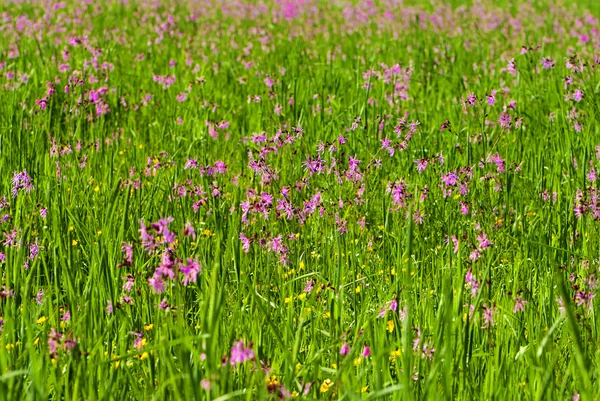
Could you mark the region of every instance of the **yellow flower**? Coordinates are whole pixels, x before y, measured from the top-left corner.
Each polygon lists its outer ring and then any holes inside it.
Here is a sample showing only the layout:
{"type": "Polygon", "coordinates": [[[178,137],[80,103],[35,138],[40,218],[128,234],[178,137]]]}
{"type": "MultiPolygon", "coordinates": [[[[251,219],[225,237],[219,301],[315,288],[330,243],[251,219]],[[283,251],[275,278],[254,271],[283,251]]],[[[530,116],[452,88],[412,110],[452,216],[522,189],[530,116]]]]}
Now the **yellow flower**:
{"type": "Polygon", "coordinates": [[[321,385],[320,388],[320,392],[323,393],[327,392],[329,389],[333,384],[330,379],[325,379],[321,385]]]}
{"type": "Polygon", "coordinates": [[[358,366],[362,364],[363,358],[361,357],[357,357],[359,358],[355,358],[353,364],[354,362],[354,366],[358,366]]]}
{"type": "Polygon", "coordinates": [[[302,260],[299,264],[299,268],[300,270],[304,270],[305,266],[304,262],[302,260]]]}
{"type": "Polygon", "coordinates": [[[40,318],[36,320],[36,323],[42,325],[48,320],[48,318],[44,316],[41,316],[40,318]]]}
{"type": "Polygon", "coordinates": [[[294,391],[296,390],[292,391],[291,396],[293,398],[297,398],[299,395],[298,391],[294,391]]]}
{"type": "Polygon", "coordinates": [[[303,293],[298,296],[299,301],[300,300],[304,300],[306,297],[306,293],[303,292],[303,293]]]}
{"type": "Polygon", "coordinates": [[[286,297],[284,300],[285,303],[288,304],[286,303],[291,303],[293,301],[293,297],[286,297]]]}
{"type": "Polygon", "coordinates": [[[114,368],[116,369],[118,368],[120,364],[120,359],[118,362],[117,360],[114,364],[114,368]]]}
{"type": "Polygon", "coordinates": [[[148,358],[149,355],[148,352],[145,352],[141,354],[139,358],[140,360],[144,360],[148,358]]]}
{"type": "Polygon", "coordinates": [[[392,331],[393,333],[394,329],[395,325],[393,320],[389,320],[386,325],[386,330],[391,333],[392,331]]]}
{"type": "Polygon", "coordinates": [[[368,385],[361,388],[361,393],[366,393],[368,390],[369,385],[368,387],[368,385]]]}
{"type": "Polygon", "coordinates": [[[147,324],[149,325],[145,325],[144,328],[145,331],[149,331],[152,330],[153,326],[153,324],[147,324]]]}
{"type": "Polygon", "coordinates": [[[330,317],[330,312],[327,312],[325,313],[321,316],[325,319],[331,318],[330,317]]]}
{"type": "Polygon", "coordinates": [[[75,239],[73,240],[72,241],[72,246],[76,246],[78,245],[78,241],[75,239]]]}
{"type": "Polygon", "coordinates": [[[100,189],[98,185],[97,184],[94,188],[94,192],[98,192],[100,189]]]}
{"type": "Polygon", "coordinates": [[[35,339],[33,343],[33,345],[37,345],[39,342],[39,337],[35,339]]]}
{"type": "Polygon", "coordinates": [[[267,386],[272,387],[279,386],[280,384],[280,380],[274,375],[271,376],[266,378],[266,382],[267,386]]]}
{"type": "Polygon", "coordinates": [[[360,286],[357,286],[355,289],[355,293],[357,294],[361,292],[361,290],[360,286]]]}
{"type": "Polygon", "coordinates": [[[11,350],[15,348],[15,345],[11,343],[12,344],[8,344],[5,346],[6,350],[11,350]]]}

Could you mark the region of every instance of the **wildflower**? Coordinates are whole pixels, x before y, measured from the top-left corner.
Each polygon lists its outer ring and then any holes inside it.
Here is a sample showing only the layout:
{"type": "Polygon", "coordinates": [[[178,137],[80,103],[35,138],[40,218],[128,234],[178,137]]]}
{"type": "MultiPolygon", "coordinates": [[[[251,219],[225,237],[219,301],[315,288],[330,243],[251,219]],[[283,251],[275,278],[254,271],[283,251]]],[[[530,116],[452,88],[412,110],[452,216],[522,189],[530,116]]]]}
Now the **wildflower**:
{"type": "Polygon", "coordinates": [[[590,292],[589,293],[584,291],[577,291],[574,298],[576,305],[581,306],[579,305],[583,305],[588,309],[592,309],[592,300],[595,296],[596,295],[590,292]]]}
{"type": "Polygon", "coordinates": [[[149,253],[151,253],[156,249],[157,245],[156,245],[154,237],[148,232],[147,228],[142,220],[139,221],[140,225],[140,230],[139,228],[140,235],[140,239],[142,243],[142,247],[149,253]]]}
{"type": "Polygon", "coordinates": [[[131,292],[132,288],[134,287],[135,281],[133,275],[130,274],[122,278],[125,280],[125,283],[123,284],[122,289],[127,292],[131,292]]]}
{"type": "Polygon", "coordinates": [[[486,305],[483,306],[484,312],[483,316],[484,320],[484,325],[483,323],[482,329],[486,329],[494,325],[494,319],[493,319],[495,312],[496,312],[494,307],[489,307],[486,305]]]}
{"type": "Polygon", "coordinates": [[[164,284],[165,284],[161,278],[150,277],[149,279],[148,277],[148,283],[152,289],[155,294],[160,294],[164,292],[166,288],[164,284]]]}
{"type": "Polygon", "coordinates": [[[396,311],[398,306],[398,302],[397,302],[396,298],[393,299],[386,302],[386,303],[381,309],[378,314],[379,317],[383,318],[385,315],[387,311],[396,311]]]}
{"type": "Polygon", "coordinates": [[[29,245],[30,249],[29,259],[32,260],[34,260],[37,256],[39,252],[39,248],[37,243],[37,239],[36,238],[36,242],[29,245]]]}
{"type": "Polygon", "coordinates": [[[235,341],[230,351],[231,356],[229,361],[231,365],[235,365],[246,362],[246,361],[250,361],[254,360],[255,356],[254,352],[251,348],[251,343],[249,347],[245,347],[243,341],[235,341]]]}
{"type": "Polygon", "coordinates": [[[159,305],[160,309],[166,310],[165,309],[169,308],[170,305],[167,302],[166,298],[163,298],[160,303],[159,305]]]}
{"type": "Polygon", "coordinates": [[[366,358],[370,356],[371,355],[371,351],[369,347],[365,345],[362,352],[361,356],[364,358],[366,358]]]}
{"type": "Polygon", "coordinates": [[[417,166],[416,168],[419,173],[422,173],[427,167],[428,163],[428,159],[426,158],[421,158],[423,159],[418,159],[413,161],[417,164],[417,166]]]}
{"type": "Polygon", "coordinates": [[[511,59],[508,64],[507,66],[507,70],[511,75],[516,76],[517,72],[515,61],[514,59],[511,59]]]}
{"type": "Polygon", "coordinates": [[[137,350],[139,350],[143,348],[146,343],[146,341],[143,337],[143,333],[141,332],[131,331],[130,334],[134,336],[133,348],[137,350]]]}
{"type": "Polygon", "coordinates": [[[471,294],[474,299],[476,297],[478,292],[479,292],[479,284],[475,277],[472,273],[470,269],[466,272],[465,281],[467,288],[471,288],[471,294]]]}
{"type": "Polygon", "coordinates": [[[495,103],[496,98],[495,98],[497,91],[493,89],[489,95],[488,94],[486,100],[488,105],[493,106],[495,103]]]}
{"type": "Polygon", "coordinates": [[[210,380],[206,378],[205,378],[200,381],[200,385],[204,391],[210,391],[212,387],[210,383],[210,380]]]}
{"type": "Polygon", "coordinates": [[[389,320],[386,324],[386,330],[390,333],[392,333],[394,331],[395,325],[393,320],[389,320]]]}
{"type": "Polygon", "coordinates": [[[239,237],[242,242],[242,248],[246,254],[247,252],[248,254],[250,247],[251,241],[245,236],[243,232],[240,232],[240,233],[239,237]]]}
{"type": "Polygon", "coordinates": [[[348,355],[350,351],[350,348],[347,343],[343,343],[340,349],[340,355],[348,355]]]}
{"type": "Polygon", "coordinates": [[[19,191],[23,190],[28,193],[35,189],[33,185],[33,181],[25,169],[19,173],[15,172],[11,181],[13,186],[11,192],[13,197],[16,197],[19,191]]]}
{"type": "Polygon", "coordinates": [[[187,263],[180,266],[180,272],[184,274],[183,286],[187,286],[189,282],[196,282],[197,276],[201,271],[201,267],[199,263],[195,260],[187,258],[187,263]]]}
{"type": "Polygon", "coordinates": [[[502,112],[501,112],[499,116],[499,118],[498,122],[503,129],[509,129],[511,125],[511,117],[508,113],[502,112]]]}
{"type": "Polygon", "coordinates": [[[541,60],[541,64],[544,69],[553,69],[555,65],[555,63],[548,57],[546,57],[541,60]]]}
{"type": "Polygon", "coordinates": [[[433,348],[429,345],[428,344],[424,344],[422,350],[421,358],[423,359],[427,357],[430,360],[432,360],[435,352],[435,348],[433,348]]]}
{"type": "Polygon", "coordinates": [[[479,243],[479,248],[483,250],[484,250],[492,246],[493,244],[487,237],[487,236],[483,231],[481,234],[477,235],[477,239],[479,243]]]}
{"type": "Polygon", "coordinates": [[[468,93],[467,96],[466,102],[469,106],[474,107],[476,104],[477,99],[476,95],[472,93],[468,93]]]}
{"type": "Polygon", "coordinates": [[[320,387],[320,392],[323,393],[327,392],[333,385],[332,381],[328,378],[324,380],[320,387]]]}
{"type": "Polygon", "coordinates": [[[127,242],[123,242],[122,244],[121,251],[125,254],[124,259],[125,265],[130,266],[132,265],[133,251],[133,245],[127,242]]]}
{"type": "Polygon", "coordinates": [[[528,303],[525,299],[524,301],[519,295],[516,299],[515,297],[515,305],[513,309],[513,313],[515,313],[519,311],[524,312],[525,310],[525,309],[524,305],[528,303]]]}
{"type": "Polygon", "coordinates": [[[415,327],[414,329],[416,333],[413,339],[413,351],[415,351],[419,349],[419,347],[421,340],[421,331],[419,327],[415,327]]]}
{"type": "Polygon", "coordinates": [[[557,302],[559,306],[558,308],[560,313],[565,313],[565,308],[564,299],[563,301],[562,297],[558,297],[557,299],[556,297],[556,302],[557,302]]]}

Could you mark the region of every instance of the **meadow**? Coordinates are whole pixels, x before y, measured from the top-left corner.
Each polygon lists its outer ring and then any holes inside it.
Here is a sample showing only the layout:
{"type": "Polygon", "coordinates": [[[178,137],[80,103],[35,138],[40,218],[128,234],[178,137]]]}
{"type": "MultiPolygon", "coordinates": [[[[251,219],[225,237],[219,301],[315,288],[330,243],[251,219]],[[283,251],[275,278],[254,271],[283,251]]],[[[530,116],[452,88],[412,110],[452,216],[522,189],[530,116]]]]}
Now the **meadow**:
{"type": "Polygon", "coordinates": [[[0,8],[0,400],[591,400],[600,400],[600,323],[595,319],[600,263],[600,73],[600,2],[559,1],[245,0],[5,0],[0,8]]]}

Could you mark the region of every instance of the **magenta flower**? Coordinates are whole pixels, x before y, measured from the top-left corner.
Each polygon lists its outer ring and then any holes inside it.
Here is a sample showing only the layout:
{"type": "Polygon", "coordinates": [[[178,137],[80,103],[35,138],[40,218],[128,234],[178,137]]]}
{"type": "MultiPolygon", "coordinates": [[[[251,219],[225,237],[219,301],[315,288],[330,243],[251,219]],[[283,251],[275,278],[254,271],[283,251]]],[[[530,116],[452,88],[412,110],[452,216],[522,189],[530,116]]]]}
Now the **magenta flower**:
{"type": "Polygon", "coordinates": [[[548,57],[546,57],[541,60],[542,67],[545,69],[553,69],[555,65],[555,63],[548,57]]]}
{"type": "Polygon", "coordinates": [[[486,329],[494,325],[494,315],[496,312],[494,307],[488,307],[487,305],[483,305],[484,312],[483,315],[484,323],[482,327],[484,329],[486,329]]]}
{"type": "Polygon", "coordinates": [[[130,266],[132,265],[133,251],[133,245],[127,242],[123,242],[122,244],[121,251],[125,254],[123,259],[126,265],[130,266]]]}
{"type": "Polygon", "coordinates": [[[13,186],[11,192],[13,197],[16,197],[19,191],[23,190],[28,193],[35,189],[33,185],[33,180],[28,174],[26,170],[21,171],[23,172],[17,173],[15,172],[12,179],[12,184],[13,186]]]}
{"type": "Polygon", "coordinates": [[[148,283],[152,289],[155,294],[160,294],[164,292],[165,290],[165,284],[161,278],[151,277],[149,278],[148,279],[148,283]]]}
{"type": "Polygon", "coordinates": [[[517,311],[523,312],[526,310],[525,309],[524,305],[528,303],[526,300],[524,300],[519,296],[515,298],[515,305],[513,309],[513,313],[519,312],[517,311]]]}
{"type": "Polygon", "coordinates": [[[493,244],[488,238],[486,234],[483,232],[480,233],[482,234],[477,235],[477,239],[479,243],[478,247],[483,250],[484,250],[492,246],[493,244]]]}
{"type": "Polygon", "coordinates": [[[466,272],[465,281],[467,288],[471,287],[471,294],[474,299],[476,297],[479,290],[479,283],[475,277],[472,273],[470,269],[466,272]]]}
{"type": "Polygon", "coordinates": [[[186,286],[191,282],[196,282],[197,276],[201,271],[201,265],[195,260],[187,258],[186,264],[180,265],[179,271],[184,274],[183,285],[186,286]]]}
{"type": "Polygon", "coordinates": [[[170,305],[167,302],[166,298],[163,298],[160,303],[159,305],[160,309],[166,310],[165,309],[169,308],[170,305]]]}
{"type": "Polygon", "coordinates": [[[197,239],[196,238],[196,234],[193,225],[189,221],[185,223],[183,234],[186,237],[192,237],[193,240],[197,239]]]}
{"type": "Polygon", "coordinates": [[[235,341],[230,351],[230,359],[229,361],[231,365],[235,365],[254,360],[255,358],[255,354],[253,350],[252,350],[250,346],[246,347],[242,341],[235,341]]]}
{"type": "Polygon", "coordinates": [[[342,355],[348,355],[350,351],[350,348],[348,344],[347,343],[343,343],[341,347],[339,352],[341,356],[342,355]]]}

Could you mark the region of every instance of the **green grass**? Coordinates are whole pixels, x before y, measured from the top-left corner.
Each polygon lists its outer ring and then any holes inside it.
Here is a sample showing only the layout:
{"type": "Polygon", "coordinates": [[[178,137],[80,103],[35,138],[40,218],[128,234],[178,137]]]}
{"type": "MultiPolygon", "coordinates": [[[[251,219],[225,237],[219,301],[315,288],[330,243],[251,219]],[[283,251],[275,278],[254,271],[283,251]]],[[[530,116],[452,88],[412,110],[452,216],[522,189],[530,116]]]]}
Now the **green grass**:
{"type": "Polygon", "coordinates": [[[598,184],[589,178],[591,169],[600,170],[597,53],[600,10],[595,2],[453,2],[449,5],[412,1],[394,8],[386,2],[246,2],[164,1],[150,2],[67,2],[65,9],[40,1],[0,4],[0,194],[9,204],[0,211],[1,280],[0,315],[0,400],[251,400],[280,398],[358,400],[566,400],[579,394],[582,400],[595,400],[600,392],[596,285],[600,261],[598,184]],[[140,222],[149,225],[169,216],[176,239],[147,253],[140,238],[140,222]],[[149,284],[167,247],[177,259],[164,293],[156,294],[149,284]],[[35,189],[11,195],[13,175],[26,170],[35,189]],[[229,362],[236,340],[254,352],[249,361],[233,365],[229,362]],[[196,281],[184,286],[183,263],[189,258],[202,265],[196,281]],[[293,217],[276,208],[288,187],[293,217]],[[311,174],[302,163],[322,159],[323,170],[311,174]],[[167,88],[153,77],[174,75],[176,81],[167,88]],[[132,263],[125,263],[124,241],[133,246],[132,263]],[[511,116],[510,130],[499,126],[503,110],[511,116]],[[396,150],[391,157],[381,144],[387,136],[396,150]],[[460,104],[471,92],[477,96],[474,106],[460,104]],[[260,202],[262,192],[273,196],[272,207],[260,202]],[[585,67],[579,72],[567,68],[568,59],[585,67]],[[415,160],[427,158],[427,168],[419,173],[415,160]],[[194,226],[196,238],[184,235],[187,222],[194,226]],[[554,60],[554,69],[541,68],[544,57],[554,60]],[[212,172],[220,160],[227,165],[224,173],[212,172]],[[403,187],[400,201],[387,189],[403,187]],[[454,171],[457,186],[442,183],[454,171]],[[245,253],[240,233],[253,242],[245,253]],[[393,299],[399,306],[378,316],[393,299]],[[503,71],[514,58],[516,74],[503,71]],[[519,296],[525,311],[513,312],[519,296]],[[411,121],[420,123],[407,140],[411,121]],[[585,94],[581,101],[574,100],[577,87],[585,94]],[[31,244],[39,244],[39,255],[31,255],[31,244]],[[496,89],[495,105],[485,100],[496,89]],[[492,246],[481,246],[484,232],[492,246]],[[4,242],[16,230],[14,244],[4,242]],[[199,167],[185,168],[191,158],[199,167]],[[266,73],[275,81],[268,88],[266,73]],[[45,109],[35,102],[45,98],[45,109]]]}

